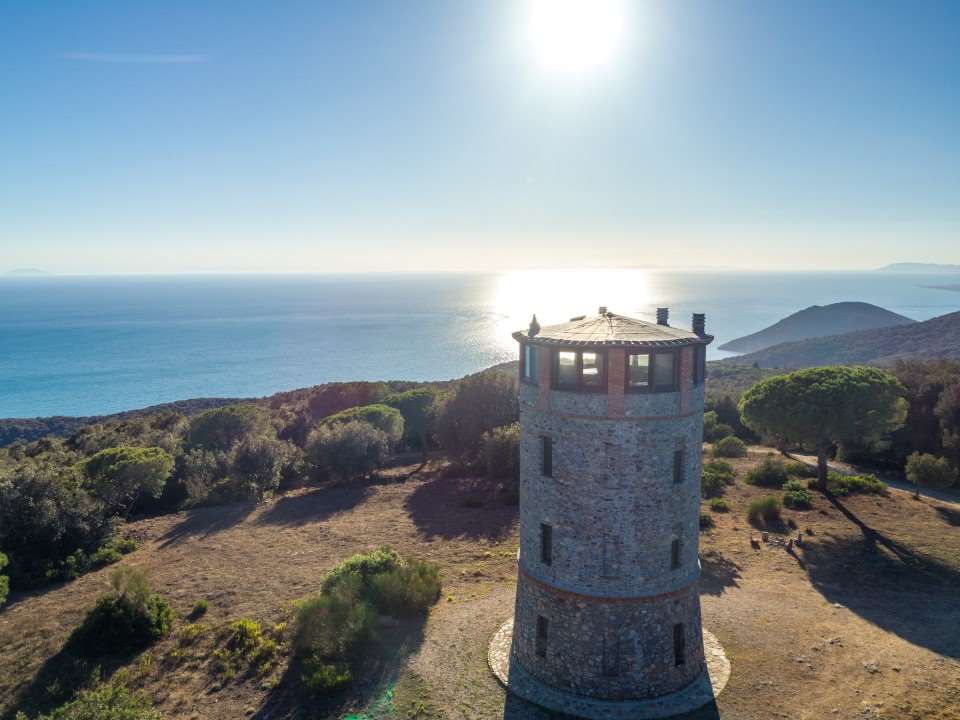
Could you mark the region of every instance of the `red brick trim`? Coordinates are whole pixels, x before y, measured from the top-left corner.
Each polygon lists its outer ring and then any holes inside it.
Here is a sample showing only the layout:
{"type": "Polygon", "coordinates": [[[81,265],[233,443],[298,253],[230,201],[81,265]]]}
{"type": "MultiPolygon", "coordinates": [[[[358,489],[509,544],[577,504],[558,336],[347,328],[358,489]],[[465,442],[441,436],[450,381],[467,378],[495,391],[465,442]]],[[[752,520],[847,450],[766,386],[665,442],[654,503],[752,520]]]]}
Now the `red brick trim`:
{"type": "Polygon", "coordinates": [[[583,601],[598,604],[611,604],[615,605],[628,604],[642,604],[659,603],[688,595],[696,590],[697,580],[677,590],[652,596],[617,597],[588,595],[559,589],[536,578],[528,573],[518,564],[518,572],[519,578],[524,580],[555,596],[574,601],[583,601]]]}

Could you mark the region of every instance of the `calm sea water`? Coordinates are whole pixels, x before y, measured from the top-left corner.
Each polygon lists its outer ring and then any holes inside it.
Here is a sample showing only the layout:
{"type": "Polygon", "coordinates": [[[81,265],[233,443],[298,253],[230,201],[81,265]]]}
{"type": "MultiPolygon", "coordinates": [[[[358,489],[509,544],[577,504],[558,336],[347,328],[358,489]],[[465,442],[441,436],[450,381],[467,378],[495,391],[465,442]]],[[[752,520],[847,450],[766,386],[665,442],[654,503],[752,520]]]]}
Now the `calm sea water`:
{"type": "MultiPolygon", "coordinates": [[[[688,327],[691,312],[706,312],[708,331],[717,336],[717,344],[760,329],[805,306],[848,300],[868,301],[919,320],[960,309],[960,293],[924,288],[956,278],[870,273],[773,274],[769,273],[612,271],[526,271],[499,275],[439,274],[268,276],[42,277],[0,279],[0,417],[101,414],[191,397],[258,396],[329,381],[387,379],[449,379],[516,357],[510,331],[525,327],[534,311],[544,326],[607,305],[613,312],[653,319],[658,304],[671,307],[671,324],[688,327]]],[[[725,355],[712,349],[711,359],[725,355]]]]}

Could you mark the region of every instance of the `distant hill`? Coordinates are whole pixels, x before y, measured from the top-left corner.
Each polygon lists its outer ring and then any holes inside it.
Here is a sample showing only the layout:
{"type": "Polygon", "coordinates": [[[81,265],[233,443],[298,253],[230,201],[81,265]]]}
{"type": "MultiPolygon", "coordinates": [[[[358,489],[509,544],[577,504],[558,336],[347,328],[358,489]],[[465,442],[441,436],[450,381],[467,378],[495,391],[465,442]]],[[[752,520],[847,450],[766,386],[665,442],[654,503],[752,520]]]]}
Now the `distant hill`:
{"type": "Polygon", "coordinates": [[[930,263],[908,262],[891,264],[877,269],[878,272],[918,273],[956,273],[960,274],[960,265],[930,263]]]}
{"type": "Polygon", "coordinates": [[[945,358],[960,359],[960,311],[923,321],[907,324],[785,343],[725,360],[734,364],[756,364],[762,368],[796,368],[830,364],[890,364],[899,359],[916,358],[922,359],[945,358]]]}
{"type": "Polygon", "coordinates": [[[19,268],[7,272],[6,274],[12,276],[41,276],[50,275],[45,271],[34,268],[19,268]]]}
{"type": "Polygon", "coordinates": [[[722,350],[741,353],[749,353],[782,343],[876,328],[914,323],[914,320],[868,303],[858,302],[841,302],[823,306],[812,306],[793,314],[758,332],[731,341],[718,347],[722,350]]]}

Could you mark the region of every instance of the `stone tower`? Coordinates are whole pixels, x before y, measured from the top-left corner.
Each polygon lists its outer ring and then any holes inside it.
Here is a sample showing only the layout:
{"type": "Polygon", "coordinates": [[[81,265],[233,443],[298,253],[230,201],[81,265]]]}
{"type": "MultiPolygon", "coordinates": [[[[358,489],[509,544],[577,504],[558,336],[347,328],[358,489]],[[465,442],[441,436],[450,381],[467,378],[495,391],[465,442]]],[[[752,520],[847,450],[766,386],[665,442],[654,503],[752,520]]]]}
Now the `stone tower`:
{"type": "Polygon", "coordinates": [[[693,315],[693,332],[669,326],[666,308],[658,309],[656,324],[616,315],[601,307],[598,315],[575,317],[566,323],[541,328],[535,319],[527,330],[512,335],[520,343],[520,544],[515,615],[491,643],[491,667],[512,692],[545,706],[584,717],[658,717],[656,707],[688,711],[713,697],[705,661],[698,592],[700,483],[706,346],[713,340],[704,330],[704,315],[693,315]]]}

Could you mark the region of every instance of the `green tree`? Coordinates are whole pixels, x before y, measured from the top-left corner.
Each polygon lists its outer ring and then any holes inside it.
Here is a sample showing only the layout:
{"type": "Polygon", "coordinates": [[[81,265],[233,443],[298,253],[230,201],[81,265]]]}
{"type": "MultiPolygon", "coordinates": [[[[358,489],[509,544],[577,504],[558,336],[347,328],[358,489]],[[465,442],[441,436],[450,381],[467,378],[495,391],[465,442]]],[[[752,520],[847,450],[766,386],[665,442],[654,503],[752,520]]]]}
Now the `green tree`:
{"type": "MultiPolygon", "coordinates": [[[[0,575],[0,607],[2,607],[6,600],[9,590],[9,581],[8,577],[4,575],[0,575]]],[[[7,566],[8,562],[7,556],[0,552],[0,572],[7,566]]]]}
{"type": "Polygon", "coordinates": [[[377,403],[348,409],[329,416],[322,420],[320,424],[326,426],[358,421],[369,424],[383,432],[392,447],[402,439],[404,432],[404,418],[400,411],[387,405],[377,403]]]}
{"type": "Polygon", "coordinates": [[[389,452],[389,440],[385,433],[369,423],[354,420],[347,422],[321,425],[308,437],[306,453],[309,460],[317,472],[339,480],[351,480],[368,476],[383,465],[389,452]]]}
{"type": "Polygon", "coordinates": [[[915,497],[920,498],[919,487],[942,488],[950,487],[957,482],[958,475],[947,459],[937,457],[932,455],[916,452],[908,456],[905,468],[906,478],[916,486],[915,497]]]}
{"type": "Polygon", "coordinates": [[[242,442],[237,448],[233,458],[230,470],[230,479],[237,497],[258,500],[275,491],[280,483],[281,473],[287,458],[287,443],[280,441],[261,438],[255,438],[242,442]]]}
{"type": "Polygon", "coordinates": [[[877,368],[836,366],[806,369],[762,380],[750,388],[740,400],[739,409],[744,423],[757,433],[780,442],[792,442],[806,444],[816,449],[818,464],[817,485],[822,490],[826,490],[828,453],[834,443],[848,441],[865,442],[895,430],[903,424],[906,414],[905,389],[894,376],[877,368]]]}
{"type": "Polygon", "coordinates": [[[156,447],[117,447],[100,451],[83,463],[83,470],[87,479],[86,485],[93,496],[104,502],[109,509],[127,515],[140,497],[159,498],[174,466],[174,460],[164,449],[156,447]]]}
{"type": "Polygon", "coordinates": [[[466,377],[459,382],[454,392],[446,397],[438,414],[438,438],[444,450],[461,460],[471,461],[476,459],[482,449],[482,437],[485,432],[517,421],[519,414],[515,373],[506,373],[490,370],[466,377]]]}
{"type": "Polygon", "coordinates": [[[438,391],[432,388],[418,388],[404,392],[392,394],[383,399],[383,404],[396,409],[402,414],[404,422],[404,437],[407,443],[416,442],[422,450],[424,463],[426,461],[428,449],[432,438],[436,431],[437,407],[438,391]]]}
{"type": "Polygon", "coordinates": [[[188,435],[190,444],[210,450],[229,451],[233,446],[249,437],[269,436],[272,432],[267,411],[259,406],[248,404],[237,404],[209,410],[198,415],[191,421],[188,435]]]}

